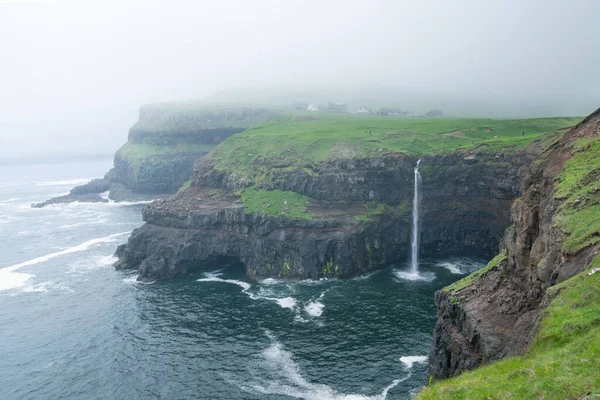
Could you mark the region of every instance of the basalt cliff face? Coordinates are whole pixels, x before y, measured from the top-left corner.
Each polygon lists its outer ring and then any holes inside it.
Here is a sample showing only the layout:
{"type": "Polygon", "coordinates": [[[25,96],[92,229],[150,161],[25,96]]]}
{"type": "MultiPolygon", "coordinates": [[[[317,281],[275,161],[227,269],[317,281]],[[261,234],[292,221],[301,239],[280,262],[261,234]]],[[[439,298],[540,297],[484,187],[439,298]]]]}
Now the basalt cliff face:
{"type": "MultiPolygon", "coordinates": [[[[249,276],[298,278],[347,277],[367,272],[391,262],[407,260],[410,244],[410,204],[413,193],[413,171],[417,158],[399,153],[385,152],[372,157],[329,160],[308,168],[289,169],[273,165],[268,169],[268,179],[257,182],[248,182],[230,170],[219,169],[213,154],[202,159],[195,166],[191,187],[169,199],[153,202],[143,210],[145,224],[133,232],[127,244],[118,248],[116,269],[138,269],[140,279],[149,280],[182,276],[199,269],[221,256],[242,261],[249,276]],[[287,196],[300,195],[307,202],[302,215],[269,214],[272,204],[263,204],[264,212],[253,210],[244,192],[248,186],[268,196],[275,190],[283,191],[279,200],[287,207],[287,196]]],[[[501,153],[481,152],[458,152],[443,156],[427,156],[422,159],[423,197],[422,256],[469,254],[490,257],[499,251],[497,245],[510,221],[510,202],[519,195],[524,169],[532,160],[536,151],[534,145],[527,150],[501,153]]]]}
{"type": "Polygon", "coordinates": [[[552,299],[547,296],[547,289],[572,277],[587,269],[600,248],[600,222],[598,218],[600,206],[600,171],[597,158],[600,132],[600,109],[565,134],[562,138],[546,149],[529,167],[523,182],[522,196],[512,202],[511,211],[512,226],[507,230],[502,243],[503,251],[488,267],[465,280],[436,292],[435,303],[438,309],[438,318],[429,359],[430,372],[437,378],[448,378],[467,370],[507,357],[524,353],[532,343],[537,331],[540,314],[552,299]]]}
{"type": "Polygon", "coordinates": [[[118,201],[173,194],[191,177],[194,163],[213,149],[223,140],[232,135],[241,132],[258,124],[277,120],[281,116],[276,112],[262,108],[222,108],[210,110],[197,109],[195,105],[175,104],[158,104],[145,106],[141,108],[138,122],[130,129],[127,143],[116,152],[114,159],[114,167],[101,179],[97,179],[75,188],[67,195],[51,199],[45,202],[32,205],[36,207],[43,207],[47,205],[77,201],[86,202],[105,202],[109,200],[99,195],[109,190],[109,198],[118,201]]]}

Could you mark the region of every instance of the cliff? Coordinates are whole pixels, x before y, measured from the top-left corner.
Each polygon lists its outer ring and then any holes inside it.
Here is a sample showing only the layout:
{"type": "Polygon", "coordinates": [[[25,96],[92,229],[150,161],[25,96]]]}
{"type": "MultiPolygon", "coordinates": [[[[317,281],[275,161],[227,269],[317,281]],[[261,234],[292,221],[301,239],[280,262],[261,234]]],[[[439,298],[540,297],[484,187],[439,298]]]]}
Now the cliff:
{"type": "Polygon", "coordinates": [[[118,201],[147,196],[167,195],[175,193],[186,181],[190,180],[194,163],[213,149],[222,141],[232,135],[253,127],[278,120],[281,116],[277,112],[263,108],[251,107],[217,107],[199,103],[167,103],[142,106],[138,122],[130,129],[127,143],[116,152],[114,159],[114,167],[103,178],[75,188],[67,195],[51,199],[32,206],[41,207],[51,204],[79,201],[90,202],[103,202],[108,201],[98,194],[109,191],[109,198],[118,201]]]}
{"type": "Polygon", "coordinates": [[[511,226],[504,235],[503,250],[486,268],[436,293],[435,298],[438,314],[429,361],[431,374],[438,379],[459,376],[426,389],[420,397],[425,399],[452,398],[485,398],[492,394],[496,398],[589,398],[600,393],[600,345],[600,274],[595,272],[600,262],[600,108],[546,149],[530,166],[523,182],[522,196],[513,202],[511,208],[511,226]],[[468,374],[463,371],[493,363],[468,374]],[[503,362],[492,363],[511,356],[503,362]]]}
{"type": "MultiPolygon", "coordinates": [[[[541,144],[530,142],[541,135],[532,135],[523,141],[520,134],[507,130],[507,137],[489,136],[489,120],[484,121],[438,120],[416,121],[426,127],[432,123],[426,133],[407,132],[397,128],[416,123],[410,120],[319,115],[319,119],[297,118],[232,136],[196,164],[190,187],[170,199],[154,202],[143,211],[144,225],[133,232],[128,242],[117,250],[117,269],[137,269],[142,281],[181,276],[202,268],[219,257],[243,261],[248,276],[299,278],[350,277],[396,261],[405,261],[408,256],[410,229],[410,205],[413,194],[413,168],[418,158],[422,158],[423,192],[422,256],[473,255],[490,258],[498,252],[498,244],[510,220],[510,202],[519,195],[525,168],[540,150],[541,144]],[[365,121],[378,131],[364,136],[365,121]],[[379,130],[378,123],[395,126],[396,130],[379,130]],[[461,126],[466,128],[460,135],[454,129],[461,126]]],[[[561,128],[566,120],[559,120],[551,129],[561,128]]]]}
{"type": "MultiPolygon", "coordinates": [[[[324,164],[313,174],[292,170],[280,178],[278,189],[266,190],[255,187],[237,189],[241,183],[215,170],[210,158],[203,159],[197,164],[191,187],[170,199],[154,202],[142,211],[145,225],[133,232],[127,245],[119,247],[117,268],[139,268],[140,279],[154,279],[184,275],[219,257],[235,258],[245,264],[248,275],[263,277],[273,276],[294,278],[347,277],[367,272],[379,266],[408,258],[410,230],[410,201],[412,197],[412,176],[416,158],[392,153],[376,159],[361,159],[351,163],[324,164]]],[[[427,188],[438,195],[423,200],[424,217],[422,242],[425,256],[466,254],[489,257],[497,251],[497,244],[509,221],[509,200],[518,195],[520,180],[519,169],[531,159],[530,153],[522,152],[497,159],[495,154],[480,154],[425,157],[422,163],[438,170],[427,178],[427,188]],[[504,179],[505,188],[491,188],[497,175],[504,175],[508,171],[515,172],[504,179]],[[493,166],[486,164],[491,158],[495,161],[493,166]]]]}

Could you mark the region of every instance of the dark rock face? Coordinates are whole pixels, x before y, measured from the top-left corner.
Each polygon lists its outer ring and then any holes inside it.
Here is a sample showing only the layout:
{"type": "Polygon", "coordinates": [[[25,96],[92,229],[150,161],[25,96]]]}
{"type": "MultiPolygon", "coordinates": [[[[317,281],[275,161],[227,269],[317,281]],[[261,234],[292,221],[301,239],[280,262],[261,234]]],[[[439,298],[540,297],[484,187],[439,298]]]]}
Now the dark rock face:
{"type": "MultiPolygon", "coordinates": [[[[296,192],[312,198],[310,207],[318,217],[311,220],[292,220],[279,216],[246,214],[234,190],[247,185],[224,171],[216,170],[211,158],[203,158],[196,165],[191,188],[168,200],[153,203],[144,210],[145,225],[135,231],[127,244],[119,248],[117,268],[138,268],[141,279],[167,278],[186,274],[221,256],[237,258],[245,264],[248,275],[264,277],[316,278],[324,276],[348,277],[369,271],[390,262],[406,260],[408,256],[410,229],[409,216],[388,214],[365,221],[355,220],[356,209],[365,201],[377,201],[406,209],[412,200],[414,157],[391,153],[375,158],[331,161],[315,167],[310,174],[303,170],[286,171],[273,167],[268,180],[270,187],[296,192]]],[[[531,153],[522,152],[509,155],[483,153],[427,157],[422,160],[423,190],[423,212],[422,247],[424,256],[471,254],[489,258],[497,252],[497,245],[509,221],[510,201],[519,195],[523,166],[531,160],[531,153]]]]}
{"type": "Polygon", "coordinates": [[[41,203],[32,204],[32,208],[40,208],[56,204],[63,204],[77,202],[82,202],[95,203],[108,202],[108,200],[95,193],[89,193],[87,194],[80,194],[78,195],[70,194],[53,198],[41,203]]]}
{"type": "Polygon", "coordinates": [[[106,179],[95,179],[85,184],[78,186],[72,189],[68,195],[61,196],[44,201],[46,202],[32,204],[32,208],[41,208],[50,205],[77,202],[108,202],[108,200],[100,196],[99,193],[103,193],[109,190],[111,185],[110,181],[106,179]]]}
{"type": "Polygon", "coordinates": [[[590,246],[574,256],[562,253],[562,244],[566,235],[552,224],[561,202],[554,198],[555,183],[566,161],[571,157],[570,144],[578,138],[595,135],[600,131],[600,109],[569,131],[560,141],[550,147],[531,164],[523,183],[523,196],[512,203],[511,212],[513,228],[507,230],[502,243],[507,255],[504,260],[467,286],[452,293],[442,290],[435,294],[435,303],[439,313],[429,357],[429,372],[439,379],[454,376],[461,372],[505,357],[523,354],[535,335],[538,318],[546,303],[544,295],[546,288],[567,279],[584,270],[600,246],[590,246]]]}
{"type": "Polygon", "coordinates": [[[133,232],[127,244],[119,247],[117,254],[120,260],[115,265],[117,269],[139,268],[141,279],[167,278],[184,275],[221,256],[238,259],[243,262],[249,275],[255,277],[319,278],[325,276],[348,277],[369,271],[386,260],[393,260],[397,254],[406,254],[408,239],[408,224],[404,221],[386,221],[382,219],[372,226],[354,223],[353,218],[346,216],[344,211],[349,209],[347,204],[339,205],[340,210],[328,210],[329,216],[316,220],[291,220],[284,217],[252,214],[246,214],[238,196],[225,190],[192,187],[168,200],[154,202],[144,209],[143,216],[146,224],[133,232]]]}
{"type": "MultiPolygon", "coordinates": [[[[206,152],[189,152],[185,153],[157,155],[149,156],[140,166],[134,165],[134,161],[124,158],[117,153],[114,159],[114,174],[111,180],[113,183],[117,183],[129,190],[134,194],[171,194],[176,192],[184,183],[190,179],[194,163],[206,154],[206,152]]],[[[112,195],[111,189],[111,198],[115,198],[112,195]]]]}

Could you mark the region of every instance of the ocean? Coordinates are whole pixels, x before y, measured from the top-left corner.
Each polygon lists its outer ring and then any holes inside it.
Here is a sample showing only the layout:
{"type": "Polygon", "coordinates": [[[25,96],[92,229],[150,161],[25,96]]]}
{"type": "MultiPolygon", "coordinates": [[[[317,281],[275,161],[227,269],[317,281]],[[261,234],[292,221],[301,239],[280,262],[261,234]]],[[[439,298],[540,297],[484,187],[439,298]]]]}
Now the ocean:
{"type": "Polygon", "coordinates": [[[77,160],[54,162],[0,165],[0,399],[308,399],[312,400],[371,399],[409,399],[428,381],[427,358],[436,317],[433,295],[436,290],[481,267],[483,260],[460,258],[421,261],[419,280],[410,274],[408,263],[392,265],[369,275],[347,280],[292,281],[269,279],[257,282],[247,279],[241,264],[221,265],[185,278],[149,283],[137,283],[135,271],[123,272],[113,270],[115,248],[126,241],[130,232],[141,225],[142,202],[55,205],[37,210],[29,205],[68,192],[73,186],[103,175],[111,167],[112,159],[77,160]]]}

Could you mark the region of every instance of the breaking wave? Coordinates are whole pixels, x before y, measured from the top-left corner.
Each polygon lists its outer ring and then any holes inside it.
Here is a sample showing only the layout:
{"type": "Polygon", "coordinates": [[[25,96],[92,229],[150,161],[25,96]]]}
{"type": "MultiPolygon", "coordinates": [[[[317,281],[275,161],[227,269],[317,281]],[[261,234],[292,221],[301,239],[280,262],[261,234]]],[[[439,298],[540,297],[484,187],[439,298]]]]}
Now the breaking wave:
{"type": "Polygon", "coordinates": [[[69,248],[53,253],[25,261],[21,263],[0,269],[0,290],[5,290],[25,286],[29,280],[36,275],[14,272],[22,267],[34,265],[45,262],[51,259],[65,255],[84,251],[96,244],[113,242],[118,241],[117,237],[131,233],[129,232],[124,232],[90,240],[69,248]]]}
{"type": "Polygon", "coordinates": [[[214,273],[205,273],[206,278],[202,278],[197,280],[199,282],[219,282],[233,284],[242,287],[242,292],[249,296],[252,300],[257,300],[261,299],[275,302],[281,307],[286,309],[295,310],[297,302],[293,297],[285,297],[281,298],[271,297],[259,295],[250,291],[252,285],[247,282],[231,279],[224,279],[220,278],[214,273]]]}
{"type": "Polygon", "coordinates": [[[328,385],[324,384],[318,384],[308,381],[303,375],[300,367],[293,358],[293,354],[285,349],[283,345],[274,338],[268,331],[267,334],[271,340],[271,345],[261,353],[262,362],[266,365],[271,376],[264,378],[265,383],[245,385],[241,388],[249,392],[254,392],[265,395],[281,395],[308,400],[385,400],[390,390],[402,382],[410,378],[410,372],[404,377],[399,379],[395,379],[378,394],[370,396],[359,394],[348,394],[339,392],[328,385]]]}

